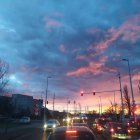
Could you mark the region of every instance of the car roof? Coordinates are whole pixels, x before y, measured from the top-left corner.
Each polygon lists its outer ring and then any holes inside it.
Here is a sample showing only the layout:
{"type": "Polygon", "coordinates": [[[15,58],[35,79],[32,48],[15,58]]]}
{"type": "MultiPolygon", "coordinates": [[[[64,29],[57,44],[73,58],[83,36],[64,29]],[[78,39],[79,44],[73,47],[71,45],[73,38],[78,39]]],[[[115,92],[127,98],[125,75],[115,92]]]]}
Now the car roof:
{"type": "Polygon", "coordinates": [[[72,123],[72,125],[83,125],[83,126],[87,125],[88,127],[87,123],[72,123]]]}
{"type": "Polygon", "coordinates": [[[68,130],[74,130],[82,132],[88,132],[93,133],[90,129],[86,127],[76,126],[61,126],[63,127],[59,127],[54,130],[54,133],[58,133],[61,132],[59,133],[63,132],[62,133],[68,130]]]}

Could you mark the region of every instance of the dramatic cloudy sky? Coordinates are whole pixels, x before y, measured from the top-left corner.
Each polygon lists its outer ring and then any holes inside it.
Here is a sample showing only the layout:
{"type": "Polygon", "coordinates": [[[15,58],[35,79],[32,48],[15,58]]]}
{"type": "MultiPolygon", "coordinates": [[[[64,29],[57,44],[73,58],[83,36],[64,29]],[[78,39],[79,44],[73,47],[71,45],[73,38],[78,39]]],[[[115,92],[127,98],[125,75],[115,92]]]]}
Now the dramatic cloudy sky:
{"type": "MultiPolygon", "coordinates": [[[[119,89],[118,70],[121,74],[122,82],[123,87],[126,83],[130,94],[131,93],[128,73],[128,67],[127,62],[120,60],[123,58],[129,58],[133,84],[133,87],[136,103],[140,103],[140,94],[138,90],[138,83],[140,79],[140,1],[138,0],[73,0],[75,1],[67,0],[0,0],[0,58],[9,63],[10,67],[9,73],[10,81],[8,87],[17,93],[32,95],[37,98],[45,97],[46,79],[47,75],[52,77],[49,81],[48,97],[50,102],[50,109],[52,105],[51,103],[53,95],[55,92],[56,100],[56,109],[58,107],[65,108],[67,98],[70,99],[72,104],[74,100],[84,108],[88,106],[89,108],[98,106],[99,100],[100,95],[104,106],[111,103],[109,102],[113,100],[113,93],[99,93],[94,96],[89,94],[89,95],[80,96],[81,91],[87,92],[119,89]],[[60,103],[64,103],[63,107],[60,103]]],[[[120,103],[120,93],[116,91],[116,99],[117,103],[120,103]]]]}

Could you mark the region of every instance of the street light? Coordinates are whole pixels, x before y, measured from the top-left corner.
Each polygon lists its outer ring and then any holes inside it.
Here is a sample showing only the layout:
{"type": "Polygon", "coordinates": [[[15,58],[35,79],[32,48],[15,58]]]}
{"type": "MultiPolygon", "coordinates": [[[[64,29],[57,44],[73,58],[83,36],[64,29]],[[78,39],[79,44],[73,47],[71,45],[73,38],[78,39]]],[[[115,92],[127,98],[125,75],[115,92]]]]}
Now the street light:
{"type": "Polygon", "coordinates": [[[131,90],[132,99],[133,109],[133,114],[134,116],[135,108],[135,103],[133,89],[131,76],[130,69],[129,59],[122,59],[122,61],[126,61],[128,64],[128,69],[130,82],[131,90]]]}
{"type": "Polygon", "coordinates": [[[121,79],[120,73],[118,74],[119,78],[120,87],[121,99],[122,111],[122,122],[124,122],[125,117],[124,113],[124,109],[123,98],[122,88],[121,79]]]}
{"type": "Polygon", "coordinates": [[[45,103],[44,116],[44,120],[46,123],[46,108],[47,98],[48,86],[48,79],[52,77],[48,76],[47,77],[47,81],[46,92],[45,99],[45,103]]]}
{"type": "Polygon", "coordinates": [[[52,77],[48,76],[47,79],[47,85],[46,90],[45,103],[45,110],[46,108],[47,97],[48,87],[48,79],[52,77]]]}

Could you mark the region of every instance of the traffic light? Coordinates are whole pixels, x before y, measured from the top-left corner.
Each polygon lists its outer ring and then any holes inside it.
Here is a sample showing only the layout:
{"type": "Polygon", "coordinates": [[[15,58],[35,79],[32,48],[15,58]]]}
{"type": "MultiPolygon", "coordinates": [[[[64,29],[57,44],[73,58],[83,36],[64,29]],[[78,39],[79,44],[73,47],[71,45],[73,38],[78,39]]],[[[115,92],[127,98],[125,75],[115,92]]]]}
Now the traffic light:
{"type": "Polygon", "coordinates": [[[48,105],[48,100],[47,103],[48,105]]]}
{"type": "Polygon", "coordinates": [[[83,93],[81,93],[81,96],[83,96],[83,93]]]}
{"type": "Polygon", "coordinates": [[[93,92],[93,95],[95,95],[95,92],[93,92]]]}

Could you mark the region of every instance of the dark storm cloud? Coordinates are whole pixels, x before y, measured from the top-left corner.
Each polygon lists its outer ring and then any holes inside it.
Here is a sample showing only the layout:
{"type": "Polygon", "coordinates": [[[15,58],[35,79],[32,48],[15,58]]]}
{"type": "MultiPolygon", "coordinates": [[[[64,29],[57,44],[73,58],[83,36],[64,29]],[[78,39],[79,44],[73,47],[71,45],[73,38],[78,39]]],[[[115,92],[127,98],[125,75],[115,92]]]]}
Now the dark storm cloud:
{"type": "MultiPolygon", "coordinates": [[[[104,82],[109,72],[115,74],[119,67],[122,67],[126,64],[122,64],[117,63],[119,58],[128,57],[133,60],[132,68],[134,71],[138,71],[139,48],[140,42],[139,43],[140,35],[140,10],[140,2],[136,0],[131,1],[125,0],[108,0],[104,1],[100,0],[79,0],[75,1],[63,0],[34,0],[30,1],[15,0],[11,2],[10,0],[1,0],[0,9],[0,40],[1,42],[0,47],[1,49],[0,56],[10,63],[11,70],[11,74],[15,74],[24,87],[28,87],[31,91],[42,88],[40,82],[44,80],[47,75],[53,75],[57,79],[52,81],[51,89],[55,89],[58,93],[69,95],[70,93],[75,94],[84,87],[91,90],[93,85],[97,85],[98,82],[104,82]],[[86,86],[87,80],[90,81],[86,86]]],[[[123,67],[119,69],[123,71],[123,67]]]]}

